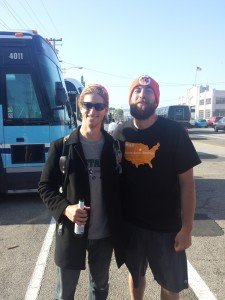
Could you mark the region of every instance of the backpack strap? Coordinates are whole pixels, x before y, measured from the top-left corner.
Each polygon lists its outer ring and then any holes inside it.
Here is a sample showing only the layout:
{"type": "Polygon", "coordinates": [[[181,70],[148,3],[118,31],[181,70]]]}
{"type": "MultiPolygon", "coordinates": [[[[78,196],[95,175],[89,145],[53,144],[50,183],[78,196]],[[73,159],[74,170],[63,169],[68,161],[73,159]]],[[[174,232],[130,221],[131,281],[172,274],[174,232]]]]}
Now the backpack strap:
{"type": "Polygon", "coordinates": [[[60,188],[60,192],[62,193],[66,190],[65,189],[68,179],[68,174],[69,166],[70,154],[69,156],[70,148],[68,144],[66,143],[70,135],[68,135],[63,138],[63,145],[62,152],[61,156],[59,160],[59,165],[60,171],[61,171],[63,176],[62,185],[60,188]]]}
{"type": "Polygon", "coordinates": [[[59,162],[60,171],[64,174],[66,173],[68,165],[67,167],[68,146],[66,143],[67,139],[68,141],[69,135],[68,135],[63,138],[63,145],[62,152],[59,162]]]}

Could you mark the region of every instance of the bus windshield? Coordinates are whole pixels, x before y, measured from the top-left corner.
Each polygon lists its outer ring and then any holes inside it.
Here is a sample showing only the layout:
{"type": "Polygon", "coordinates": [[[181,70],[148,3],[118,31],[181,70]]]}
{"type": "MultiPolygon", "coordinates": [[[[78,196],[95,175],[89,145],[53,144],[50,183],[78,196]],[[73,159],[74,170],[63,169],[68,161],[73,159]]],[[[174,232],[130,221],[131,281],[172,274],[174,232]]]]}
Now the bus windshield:
{"type": "Polygon", "coordinates": [[[6,78],[6,91],[7,113],[7,119],[42,119],[41,111],[39,105],[37,96],[32,79],[31,74],[15,74],[9,73],[11,74],[5,74],[6,78]]]}

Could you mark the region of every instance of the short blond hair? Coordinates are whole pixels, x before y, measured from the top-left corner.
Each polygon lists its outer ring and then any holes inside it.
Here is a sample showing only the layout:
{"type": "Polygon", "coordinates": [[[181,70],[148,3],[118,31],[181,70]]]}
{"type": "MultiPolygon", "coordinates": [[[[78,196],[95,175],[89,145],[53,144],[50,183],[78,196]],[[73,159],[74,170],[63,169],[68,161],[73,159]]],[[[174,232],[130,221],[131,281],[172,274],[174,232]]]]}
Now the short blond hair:
{"type": "Polygon", "coordinates": [[[79,106],[82,103],[85,96],[85,95],[90,94],[96,94],[100,95],[103,99],[104,101],[104,103],[108,108],[109,104],[109,96],[107,91],[105,87],[99,84],[91,84],[84,88],[84,89],[80,95],[78,101],[79,106]]]}

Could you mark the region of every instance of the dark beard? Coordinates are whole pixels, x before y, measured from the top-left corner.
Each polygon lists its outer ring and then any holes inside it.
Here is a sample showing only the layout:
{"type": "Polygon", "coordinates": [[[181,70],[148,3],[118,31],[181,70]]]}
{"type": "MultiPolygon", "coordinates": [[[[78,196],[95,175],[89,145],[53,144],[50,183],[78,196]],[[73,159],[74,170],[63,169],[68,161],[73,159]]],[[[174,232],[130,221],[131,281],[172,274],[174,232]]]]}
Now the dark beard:
{"type": "Polygon", "coordinates": [[[136,104],[130,104],[130,113],[135,119],[140,120],[145,120],[147,119],[155,113],[156,108],[154,104],[150,104],[143,110],[139,109],[136,104]]]}

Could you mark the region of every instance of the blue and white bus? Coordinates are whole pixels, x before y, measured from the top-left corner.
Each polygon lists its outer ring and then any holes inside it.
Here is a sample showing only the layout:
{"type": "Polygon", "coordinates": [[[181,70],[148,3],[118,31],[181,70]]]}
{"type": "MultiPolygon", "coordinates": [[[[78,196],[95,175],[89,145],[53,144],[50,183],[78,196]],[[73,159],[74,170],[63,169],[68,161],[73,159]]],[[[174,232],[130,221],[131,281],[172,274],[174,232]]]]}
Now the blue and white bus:
{"type": "Polygon", "coordinates": [[[79,81],[74,78],[69,77],[65,77],[65,82],[67,90],[70,103],[72,110],[75,115],[76,125],[80,125],[81,124],[80,111],[78,105],[78,97],[81,93],[84,88],[84,86],[79,81]]]}
{"type": "Polygon", "coordinates": [[[176,121],[180,123],[185,127],[189,127],[190,123],[189,124],[191,115],[189,106],[185,105],[169,105],[171,106],[160,107],[156,109],[156,111],[157,115],[176,121]]]}
{"type": "Polygon", "coordinates": [[[50,142],[67,134],[72,130],[74,125],[73,114],[69,103],[65,84],[60,67],[58,59],[54,50],[48,41],[33,31],[15,32],[0,32],[0,193],[27,192],[31,192],[36,191],[42,167],[45,162],[50,142]]]}

